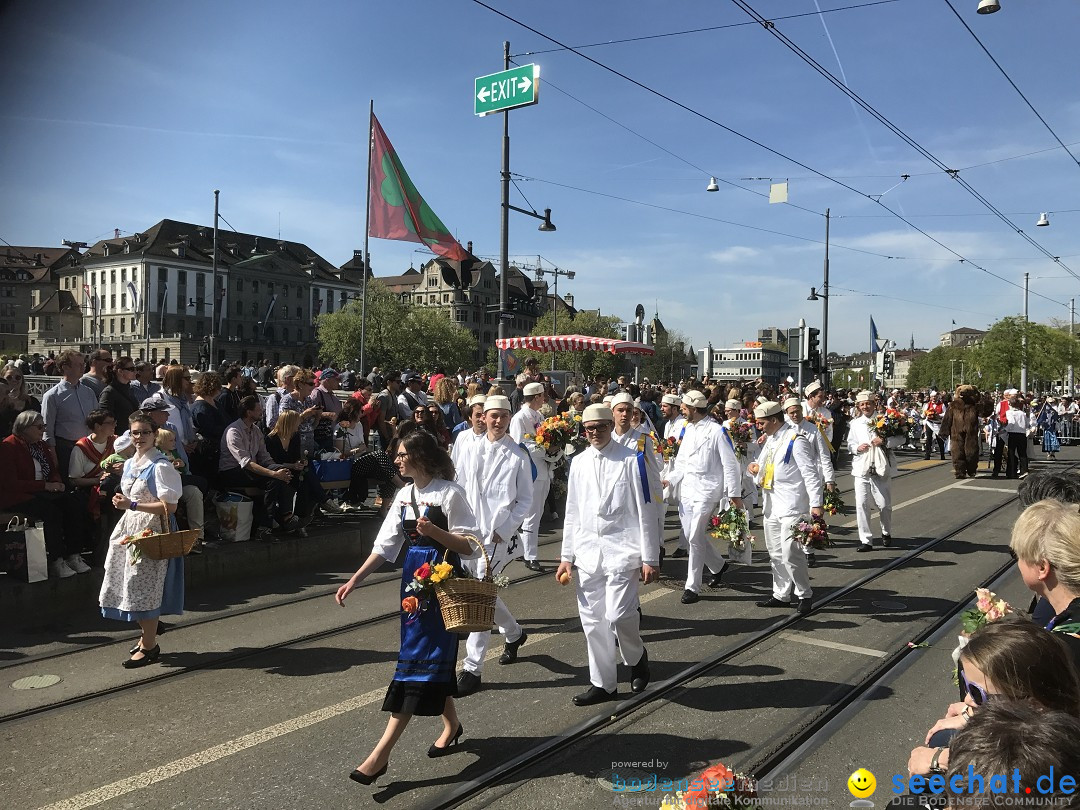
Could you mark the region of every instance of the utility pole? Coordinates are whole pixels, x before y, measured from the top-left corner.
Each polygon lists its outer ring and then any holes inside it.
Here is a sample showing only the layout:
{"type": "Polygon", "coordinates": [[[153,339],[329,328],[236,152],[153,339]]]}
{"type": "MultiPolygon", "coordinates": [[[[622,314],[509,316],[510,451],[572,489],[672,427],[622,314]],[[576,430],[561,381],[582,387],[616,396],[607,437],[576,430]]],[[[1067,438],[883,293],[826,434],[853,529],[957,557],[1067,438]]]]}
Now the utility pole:
{"type": "MultiPolygon", "coordinates": [[[[830,209],[827,208],[825,214],[826,224],[824,270],[823,299],[823,314],[821,340],[821,364],[822,388],[827,391],[830,387],[830,378],[828,366],[829,303],[831,293],[829,285],[829,247],[830,209]]],[[[802,394],[802,389],[800,384],[800,397],[802,394]]]]}
{"type": "MultiPolygon", "coordinates": [[[[500,259],[501,271],[499,289],[499,314],[498,335],[501,340],[509,337],[508,275],[509,265],[509,249],[510,165],[509,110],[503,110],[503,124],[501,185],[500,259]]],[[[510,41],[504,41],[504,70],[510,70],[510,41]]],[[[499,378],[503,377],[502,363],[500,358],[499,378]]]]}
{"type": "Polygon", "coordinates": [[[1022,339],[1022,363],[1021,370],[1020,391],[1021,395],[1026,395],[1027,390],[1028,368],[1028,357],[1027,350],[1028,340],[1027,336],[1028,328],[1029,306],[1029,273],[1025,273],[1024,276],[1023,326],[1022,339]]]}
{"type": "Polygon", "coordinates": [[[799,324],[799,342],[800,340],[798,359],[798,379],[797,381],[799,396],[803,389],[803,370],[806,351],[806,320],[800,317],[799,324]]]}
{"type": "Polygon", "coordinates": [[[1070,318],[1069,333],[1070,341],[1069,356],[1070,362],[1068,367],[1067,384],[1067,391],[1066,395],[1071,397],[1074,393],[1074,369],[1072,361],[1073,355],[1073,340],[1075,316],[1075,298],[1070,299],[1070,318]]]}
{"type": "Polygon", "coordinates": [[[219,190],[214,190],[214,211],[212,257],[212,316],[209,333],[208,347],[209,349],[208,370],[214,370],[217,365],[215,348],[216,344],[216,336],[218,325],[218,308],[219,304],[218,281],[218,244],[219,190]]]}

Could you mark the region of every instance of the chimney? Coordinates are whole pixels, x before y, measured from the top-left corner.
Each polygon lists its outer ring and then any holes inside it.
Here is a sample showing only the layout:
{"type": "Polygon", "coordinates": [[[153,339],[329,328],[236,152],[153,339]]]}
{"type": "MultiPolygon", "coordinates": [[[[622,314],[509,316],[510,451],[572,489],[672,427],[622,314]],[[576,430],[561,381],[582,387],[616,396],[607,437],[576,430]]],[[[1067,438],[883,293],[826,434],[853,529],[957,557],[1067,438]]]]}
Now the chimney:
{"type": "Polygon", "coordinates": [[[573,308],[574,304],[574,297],[572,293],[565,294],[563,297],[567,307],[573,308]]]}
{"type": "Polygon", "coordinates": [[[115,228],[114,231],[114,236],[115,240],[120,238],[120,233],[121,233],[119,228],[115,228]]]}
{"type": "Polygon", "coordinates": [[[44,258],[43,254],[39,252],[35,254],[35,263],[39,266],[44,266],[43,258],[44,258]]]}
{"type": "Polygon", "coordinates": [[[362,264],[363,258],[363,249],[354,249],[353,254],[353,259],[361,262],[362,264]]]}
{"type": "Polygon", "coordinates": [[[466,249],[469,254],[472,254],[473,250],[473,244],[471,240],[467,242],[467,244],[466,249]]]}
{"type": "Polygon", "coordinates": [[[259,238],[257,235],[254,239],[254,246],[252,250],[252,255],[259,254],[259,238]]]}

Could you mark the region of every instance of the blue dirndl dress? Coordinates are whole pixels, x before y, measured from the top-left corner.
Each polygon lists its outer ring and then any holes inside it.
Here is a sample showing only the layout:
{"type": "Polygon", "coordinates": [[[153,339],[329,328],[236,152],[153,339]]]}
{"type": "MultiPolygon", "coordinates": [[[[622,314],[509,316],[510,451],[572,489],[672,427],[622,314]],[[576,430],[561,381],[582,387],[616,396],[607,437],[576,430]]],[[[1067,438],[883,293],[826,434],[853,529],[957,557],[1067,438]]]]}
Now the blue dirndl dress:
{"type": "Polygon", "coordinates": [[[1044,453],[1054,454],[1060,451],[1060,441],[1057,433],[1058,417],[1057,413],[1045,408],[1038,421],[1038,426],[1043,428],[1042,449],[1044,453]]]}
{"type": "MultiPolygon", "coordinates": [[[[436,716],[443,714],[446,698],[457,696],[456,671],[460,636],[446,630],[436,597],[430,596],[425,608],[414,614],[401,613],[400,650],[396,669],[382,706],[383,711],[423,716],[436,716]]],[[[403,562],[400,599],[410,595],[405,589],[413,580],[414,572],[425,563],[435,564],[444,560],[454,565],[457,574],[462,575],[459,556],[435,541],[403,528],[406,539],[406,550],[403,562]]],[[[441,508],[424,506],[417,509],[439,528],[447,529],[447,519],[441,508]]],[[[414,507],[402,506],[402,523],[406,522],[406,511],[414,507]]]]}

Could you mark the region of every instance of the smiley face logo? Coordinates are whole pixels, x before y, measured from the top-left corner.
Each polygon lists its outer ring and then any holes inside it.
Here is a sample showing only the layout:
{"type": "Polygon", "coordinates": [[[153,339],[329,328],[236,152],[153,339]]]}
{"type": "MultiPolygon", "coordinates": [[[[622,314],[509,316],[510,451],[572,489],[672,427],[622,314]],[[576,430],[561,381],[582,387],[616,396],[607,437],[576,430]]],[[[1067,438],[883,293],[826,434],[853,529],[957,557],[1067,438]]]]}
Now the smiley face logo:
{"type": "Polygon", "coordinates": [[[868,798],[876,791],[876,779],[870,771],[864,768],[861,768],[850,775],[847,783],[849,791],[855,798],[868,798]]]}

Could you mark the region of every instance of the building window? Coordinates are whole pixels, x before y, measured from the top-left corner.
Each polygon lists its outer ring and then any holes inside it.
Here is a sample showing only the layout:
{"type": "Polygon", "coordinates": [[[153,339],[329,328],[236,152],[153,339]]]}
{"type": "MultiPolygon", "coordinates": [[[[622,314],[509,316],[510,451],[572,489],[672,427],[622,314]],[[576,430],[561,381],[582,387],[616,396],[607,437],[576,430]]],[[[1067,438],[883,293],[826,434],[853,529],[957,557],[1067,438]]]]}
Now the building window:
{"type": "Polygon", "coordinates": [[[238,300],[236,302],[236,316],[242,316],[243,309],[243,305],[242,301],[238,300]]]}
{"type": "Polygon", "coordinates": [[[122,334],[125,332],[125,325],[126,319],[122,316],[119,320],[119,333],[122,334]]]}
{"type": "Polygon", "coordinates": [[[237,292],[241,292],[243,289],[243,281],[241,278],[237,278],[235,288],[237,292]]]}
{"type": "Polygon", "coordinates": [[[115,293],[110,295],[110,311],[114,311],[116,307],[116,297],[115,293]]]}
{"type": "Polygon", "coordinates": [[[120,273],[120,279],[121,283],[126,282],[126,268],[121,268],[120,273]]]}
{"type": "Polygon", "coordinates": [[[287,297],[289,292],[289,288],[288,284],[284,284],[282,290],[282,295],[283,297],[287,297]]]}
{"type": "Polygon", "coordinates": [[[259,291],[259,284],[258,280],[253,280],[252,283],[252,292],[254,293],[258,293],[259,291]]]}
{"type": "Polygon", "coordinates": [[[109,318],[109,335],[115,334],[115,328],[116,324],[115,322],[116,318],[109,318]]]}
{"type": "Polygon", "coordinates": [[[268,294],[273,295],[274,291],[274,283],[272,282],[267,282],[267,290],[268,294]]]}
{"type": "Polygon", "coordinates": [[[116,270],[114,267],[110,272],[110,283],[115,283],[116,281],[116,270]]]}
{"type": "Polygon", "coordinates": [[[298,319],[302,319],[303,315],[303,310],[302,306],[297,306],[296,309],[296,318],[298,319]]]}
{"type": "Polygon", "coordinates": [[[326,303],[327,309],[327,313],[334,313],[334,299],[331,291],[327,296],[326,303]]]}
{"type": "Polygon", "coordinates": [[[435,287],[438,285],[438,281],[437,276],[433,275],[429,276],[428,281],[428,287],[435,287]]]}

